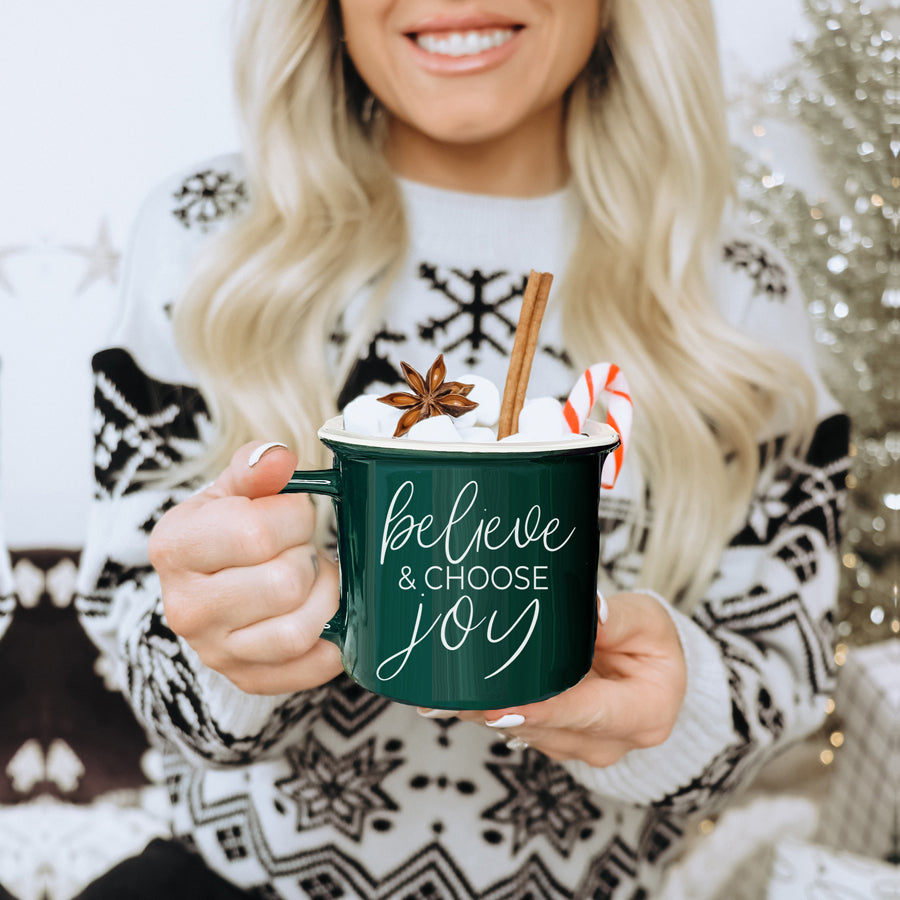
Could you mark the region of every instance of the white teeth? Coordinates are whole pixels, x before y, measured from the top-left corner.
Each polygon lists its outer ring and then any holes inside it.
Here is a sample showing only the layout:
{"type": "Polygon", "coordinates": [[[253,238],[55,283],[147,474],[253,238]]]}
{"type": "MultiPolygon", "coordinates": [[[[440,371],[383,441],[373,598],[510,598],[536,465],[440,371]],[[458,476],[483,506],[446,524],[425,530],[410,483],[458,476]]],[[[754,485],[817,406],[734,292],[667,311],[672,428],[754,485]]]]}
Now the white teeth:
{"type": "Polygon", "coordinates": [[[423,34],[415,36],[417,45],[429,53],[458,57],[478,54],[507,42],[513,37],[515,32],[510,29],[499,29],[492,32],[477,31],[444,33],[441,37],[431,34],[423,34]]]}
{"type": "Polygon", "coordinates": [[[474,33],[468,33],[463,40],[465,52],[473,54],[481,52],[482,41],[478,35],[474,33]]]}

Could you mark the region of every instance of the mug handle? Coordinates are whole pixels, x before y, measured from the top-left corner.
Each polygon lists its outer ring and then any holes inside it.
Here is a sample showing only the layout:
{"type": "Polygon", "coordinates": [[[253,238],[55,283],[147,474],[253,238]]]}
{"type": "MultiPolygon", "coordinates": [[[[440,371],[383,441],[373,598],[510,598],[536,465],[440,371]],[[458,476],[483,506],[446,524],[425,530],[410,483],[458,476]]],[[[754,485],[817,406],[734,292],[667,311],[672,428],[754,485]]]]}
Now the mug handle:
{"type": "MultiPolygon", "coordinates": [[[[325,470],[295,471],[280,493],[305,493],[326,495],[337,501],[341,500],[341,482],[339,469],[327,469],[325,470]]],[[[346,632],[346,606],[342,590],[341,592],[339,609],[333,618],[324,626],[321,637],[333,643],[342,651],[346,632]]]]}

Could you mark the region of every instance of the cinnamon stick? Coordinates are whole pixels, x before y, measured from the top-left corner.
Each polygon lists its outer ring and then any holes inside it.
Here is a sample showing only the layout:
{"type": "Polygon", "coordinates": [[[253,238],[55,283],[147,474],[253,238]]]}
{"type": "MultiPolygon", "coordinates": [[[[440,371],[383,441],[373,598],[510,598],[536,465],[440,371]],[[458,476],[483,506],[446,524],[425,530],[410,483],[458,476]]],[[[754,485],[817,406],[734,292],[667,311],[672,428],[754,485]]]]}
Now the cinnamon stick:
{"type": "Polygon", "coordinates": [[[512,414],[512,420],[514,431],[518,426],[518,417],[523,407],[540,330],[554,276],[550,273],[541,273],[536,297],[534,303],[528,329],[525,350],[517,383],[517,387],[512,414]]]}
{"type": "Polygon", "coordinates": [[[508,436],[515,430],[528,381],[535,348],[552,277],[549,273],[541,273],[531,270],[524,293],[521,310],[509,363],[509,367],[503,396],[498,424],[498,440],[508,436]],[[535,316],[539,303],[540,307],[539,315],[535,316]],[[521,390],[521,400],[517,408],[517,404],[521,390]],[[546,285],[542,293],[542,285],[546,280],[546,285]],[[519,388],[524,380],[524,387],[519,388]]]}

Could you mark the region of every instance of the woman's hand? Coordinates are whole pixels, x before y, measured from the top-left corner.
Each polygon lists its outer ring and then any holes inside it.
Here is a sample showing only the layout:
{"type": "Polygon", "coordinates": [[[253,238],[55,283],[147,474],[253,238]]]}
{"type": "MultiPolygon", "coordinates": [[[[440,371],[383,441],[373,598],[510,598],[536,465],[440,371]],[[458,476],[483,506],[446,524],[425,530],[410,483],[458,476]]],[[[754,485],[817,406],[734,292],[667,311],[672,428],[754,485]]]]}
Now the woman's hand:
{"type": "Polygon", "coordinates": [[[338,608],[339,578],[336,566],[317,552],[313,542],[316,512],[308,494],[278,494],[296,467],[297,457],[279,445],[260,455],[258,442],[239,448],[228,467],[212,485],[165,513],[150,537],[150,559],[160,578],[165,612],[170,627],[187,641],[204,663],[227,677],[247,693],[274,694],[306,689],[327,682],[342,671],[338,649],[320,637],[322,628],[338,608]],[[255,450],[258,460],[250,465],[255,450]]]}
{"type": "Polygon", "coordinates": [[[510,739],[517,738],[556,760],[579,759],[595,767],[610,766],[631,750],[663,744],[672,731],[685,695],[688,669],[673,619],[653,596],[637,593],[618,593],[607,598],[609,614],[605,624],[599,624],[592,669],[579,684],[552,699],[520,707],[484,712],[459,712],[460,719],[491,725],[510,739]]]}

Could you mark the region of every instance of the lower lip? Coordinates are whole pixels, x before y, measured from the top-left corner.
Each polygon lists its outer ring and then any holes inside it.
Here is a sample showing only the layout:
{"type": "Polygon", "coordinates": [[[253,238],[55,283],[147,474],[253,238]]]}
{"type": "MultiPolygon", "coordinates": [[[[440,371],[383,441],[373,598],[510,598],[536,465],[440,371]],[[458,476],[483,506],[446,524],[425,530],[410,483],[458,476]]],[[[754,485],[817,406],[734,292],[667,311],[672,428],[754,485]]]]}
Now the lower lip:
{"type": "Polygon", "coordinates": [[[428,52],[416,44],[415,40],[407,37],[406,40],[411,49],[413,57],[422,68],[433,74],[448,75],[473,73],[497,67],[505,62],[517,51],[523,29],[519,29],[509,40],[499,46],[493,47],[476,54],[463,56],[452,56],[428,52]]]}

